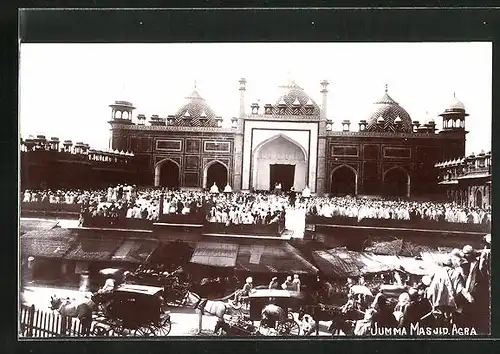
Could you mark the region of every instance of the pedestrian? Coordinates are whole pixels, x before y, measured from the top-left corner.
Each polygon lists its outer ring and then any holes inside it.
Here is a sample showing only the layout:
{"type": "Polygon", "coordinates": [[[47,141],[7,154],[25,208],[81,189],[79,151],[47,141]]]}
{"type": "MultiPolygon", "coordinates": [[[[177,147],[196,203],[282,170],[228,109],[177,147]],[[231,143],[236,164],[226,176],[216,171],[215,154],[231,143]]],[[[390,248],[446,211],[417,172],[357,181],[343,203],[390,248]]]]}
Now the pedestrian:
{"type": "Polygon", "coordinates": [[[282,289],[287,290],[292,290],[293,292],[293,287],[294,287],[293,283],[292,278],[291,276],[287,276],[286,280],[285,281],[282,285],[282,289]]]}
{"type": "Polygon", "coordinates": [[[301,282],[298,274],[294,274],[294,278],[292,282],[294,286],[295,289],[294,290],[298,292],[302,291],[301,290],[301,282]]]}
{"type": "Polygon", "coordinates": [[[277,277],[273,277],[270,283],[269,284],[268,288],[271,289],[279,289],[278,277],[277,279],[277,277]]]}

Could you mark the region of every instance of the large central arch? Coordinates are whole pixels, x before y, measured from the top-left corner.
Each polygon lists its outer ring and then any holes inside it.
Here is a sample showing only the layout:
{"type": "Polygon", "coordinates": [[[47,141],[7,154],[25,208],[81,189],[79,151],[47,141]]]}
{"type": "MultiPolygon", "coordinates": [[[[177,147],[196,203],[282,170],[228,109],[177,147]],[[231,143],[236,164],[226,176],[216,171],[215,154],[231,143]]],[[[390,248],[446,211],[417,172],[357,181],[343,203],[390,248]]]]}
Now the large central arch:
{"type": "Polygon", "coordinates": [[[269,190],[273,189],[275,183],[281,183],[284,190],[288,190],[293,186],[296,190],[300,191],[305,188],[307,182],[307,153],[303,147],[298,143],[284,134],[278,134],[259,144],[254,150],[253,157],[252,186],[254,190],[269,190]]]}
{"type": "Polygon", "coordinates": [[[357,173],[355,169],[350,166],[346,165],[342,165],[335,168],[332,172],[330,180],[330,195],[357,195],[357,173]]]}
{"type": "Polygon", "coordinates": [[[407,171],[400,167],[393,167],[386,171],[383,176],[383,195],[393,197],[410,197],[410,177],[407,171]]]}

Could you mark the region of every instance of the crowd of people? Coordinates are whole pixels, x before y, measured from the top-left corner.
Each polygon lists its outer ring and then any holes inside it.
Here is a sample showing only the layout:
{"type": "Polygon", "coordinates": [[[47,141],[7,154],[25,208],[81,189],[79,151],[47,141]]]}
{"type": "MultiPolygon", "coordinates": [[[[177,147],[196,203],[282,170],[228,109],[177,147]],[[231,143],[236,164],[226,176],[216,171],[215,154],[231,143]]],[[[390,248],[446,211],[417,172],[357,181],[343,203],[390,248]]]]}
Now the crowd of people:
{"type": "Polygon", "coordinates": [[[463,207],[456,204],[424,201],[374,199],[351,197],[321,197],[311,196],[308,188],[301,193],[292,192],[288,193],[241,193],[205,191],[173,191],[165,189],[139,188],[135,186],[121,185],[100,190],[25,190],[20,199],[25,203],[76,204],[83,206],[82,211],[88,216],[118,217],[157,220],[162,215],[200,215],[209,222],[229,225],[250,224],[262,224],[266,225],[276,223],[283,217],[288,207],[305,209],[307,215],[327,217],[341,217],[356,218],[360,221],[366,219],[448,222],[452,223],[491,224],[491,212],[489,208],[484,209],[463,207]]]}
{"type": "MultiPolygon", "coordinates": [[[[406,335],[428,335],[429,328],[441,328],[440,334],[446,334],[444,329],[451,323],[461,330],[468,329],[469,334],[485,334],[489,333],[490,303],[491,251],[490,246],[491,236],[485,236],[486,247],[481,250],[475,250],[469,244],[460,249],[454,249],[445,257],[435,269],[433,274],[423,276],[420,281],[410,285],[399,279],[393,284],[402,286],[405,291],[400,294],[396,305],[391,305],[388,296],[381,292],[376,295],[371,303],[364,307],[362,296],[359,292],[350,291],[348,302],[344,309],[355,307],[364,313],[364,318],[356,322],[353,335],[383,335],[399,333],[406,335]]],[[[365,285],[362,277],[358,284],[348,279],[348,287],[353,290],[355,286],[365,285]]]]}
{"type": "Polygon", "coordinates": [[[316,215],[326,217],[335,217],[337,216],[355,218],[359,221],[363,219],[384,219],[416,221],[423,220],[441,222],[483,224],[491,224],[491,213],[489,209],[472,208],[462,207],[452,203],[444,203],[425,201],[390,200],[384,199],[373,199],[349,197],[316,197],[309,199],[306,205],[308,215],[316,215]]]}

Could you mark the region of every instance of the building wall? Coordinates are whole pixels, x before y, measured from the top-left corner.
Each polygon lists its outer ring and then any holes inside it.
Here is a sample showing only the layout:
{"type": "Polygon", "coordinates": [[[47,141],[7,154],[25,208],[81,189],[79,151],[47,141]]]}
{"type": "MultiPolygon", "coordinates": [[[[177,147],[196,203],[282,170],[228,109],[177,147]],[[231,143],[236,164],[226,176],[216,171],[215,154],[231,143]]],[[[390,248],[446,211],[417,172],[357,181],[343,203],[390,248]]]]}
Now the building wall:
{"type": "Polygon", "coordinates": [[[356,134],[340,133],[333,136],[328,136],[326,146],[326,192],[331,191],[331,180],[333,172],[339,167],[345,165],[355,170],[357,175],[357,194],[376,195],[382,194],[384,177],[388,171],[394,168],[400,168],[407,172],[410,178],[410,195],[415,196],[423,196],[438,193],[437,182],[437,173],[434,167],[435,162],[440,161],[450,143],[450,139],[444,139],[436,135],[420,136],[410,134],[406,136],[389,135],[385,136],[367,133],[366,135],[356,134]]]}
{"type": "Polygon", "coordinates": [[[180,187],[197,188],[204,188],[207,169],[210,165],[217,161],[227,167],[229,184],[234,184],[233,177],[234,134],[211,132],[181,131],[143,130],[130,128],[126,130],[112,131],[112,145],[118,147],[124,146],[135,153],[141,162],[141,184],[151,186],[159,183],[159,174],[161,174],[161,167],[164,162],[170,160],[179,166],[180,182],[180,187]]]}

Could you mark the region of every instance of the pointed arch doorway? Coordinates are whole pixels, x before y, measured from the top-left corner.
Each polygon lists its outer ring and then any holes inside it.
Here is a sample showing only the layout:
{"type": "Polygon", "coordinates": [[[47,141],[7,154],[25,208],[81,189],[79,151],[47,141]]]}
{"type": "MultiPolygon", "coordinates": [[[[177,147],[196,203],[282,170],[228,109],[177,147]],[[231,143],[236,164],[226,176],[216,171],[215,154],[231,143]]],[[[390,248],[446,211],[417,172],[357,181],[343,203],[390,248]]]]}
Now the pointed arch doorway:
{"type": "Polygon", "coordinates": [[[252,186],[254,190],[263,191],[273,190],[276,183],[280,183],[284,191],[289,190],[293,187],[299,191],[305,188],[307,181],[307,153],[301,145],[284,134],[278,134],[259,144],[254,150],[252,168],[252,186]]]}
{"type": "Polygon", "coordinates": [[[166,159],[157,164],[155,168],[155,186],[159,187],[163,187],[171,189],[178,189],[180,186],[180,169],[178,164],[172,160],[166,159]]]}
{"type": "Polygon", "coordinates": [[[475,206],[478,208],[483,208],[483,197],[482,192],[478,189],[475,194],[475,206]]]}
{"type": "Polygon", "coordinates": [[[214,161],[206,166],[204,173],[204,188],[209,188],[215,183],[218,187],[221,192],[228,183],[228,167],[219,161],[214,161]]]}
{"type": "Polygon", "coordinates": [[[383,195],[390,197],[410,197],[410,177],[408,173],[403,169],[399,167],[394,167],[385,172],[383,179],[383,195]]]}
{"type": "Polygon", "coordinates": [[[336,168],[332,171],[330,189],[330,194],[339,196],[346,195],[357,195],[357,173],[353,168],[346,165],[343,165],[336,168]]]}

